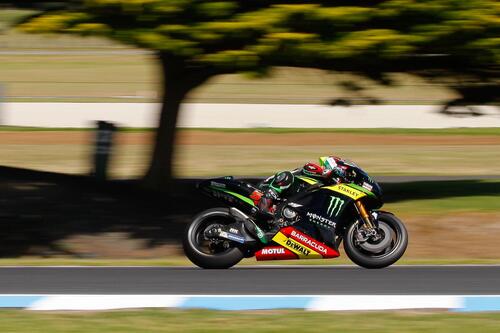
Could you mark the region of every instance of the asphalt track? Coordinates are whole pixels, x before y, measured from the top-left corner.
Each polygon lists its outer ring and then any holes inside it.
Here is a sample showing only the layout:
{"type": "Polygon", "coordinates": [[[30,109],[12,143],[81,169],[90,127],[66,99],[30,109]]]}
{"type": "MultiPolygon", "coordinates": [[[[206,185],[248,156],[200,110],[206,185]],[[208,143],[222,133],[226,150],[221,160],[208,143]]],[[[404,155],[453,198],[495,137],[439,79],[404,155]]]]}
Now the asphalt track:
{"type": "Polygon", "coordinates": [[[373,295],[390,294],[463,295],[500,294],[500,266],[399,266],[378,270],[370,270],[348,266],[296,266],[260,267],[239,267],[227,270],[207,270],[185,267],[18,267],[0,268],[0,294],[194,294],[256,294],[304,294],[314,295],[337,294],[356,294],[373,295]]]}

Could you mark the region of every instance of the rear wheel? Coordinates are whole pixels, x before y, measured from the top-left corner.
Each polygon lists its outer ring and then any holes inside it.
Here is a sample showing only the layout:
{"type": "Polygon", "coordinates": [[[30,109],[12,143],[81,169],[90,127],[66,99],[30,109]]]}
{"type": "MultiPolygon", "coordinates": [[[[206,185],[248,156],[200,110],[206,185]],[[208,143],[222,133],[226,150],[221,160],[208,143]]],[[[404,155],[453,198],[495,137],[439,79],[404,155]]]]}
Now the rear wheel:
{"type": "Polygon", "coordinates": [[[407,248],[408,242],[408,236],[407,231],[403,223],[394,215],[387,213],[378,213],[378,223],[379,225],[378,232],[380,236],[377,240],[369,238],[365,241],[360,241],[359,236],[360,227],[357,221],[348,228],[343,240],[344,244],[344,248],[347,255],[353,262],[360,266],[367,268],[383,268],[391,265],[401,258],[407,248]]]}
{"type": "Polygon", "coordinates": [[[237,247],[235,243],[227,240],[217,239],[207,237],[206,232],[211,229],[227,225],[235,222],[234,217],[232,217],[227,208],[213,208],[205,211],[197,215],[189,226],[185,235],[183,242],[184,251],[187,257],[196,265],[203,268],[216,269],[223,269],[231,267],[237,264],[244,256],[243,252],[237,247]]]}

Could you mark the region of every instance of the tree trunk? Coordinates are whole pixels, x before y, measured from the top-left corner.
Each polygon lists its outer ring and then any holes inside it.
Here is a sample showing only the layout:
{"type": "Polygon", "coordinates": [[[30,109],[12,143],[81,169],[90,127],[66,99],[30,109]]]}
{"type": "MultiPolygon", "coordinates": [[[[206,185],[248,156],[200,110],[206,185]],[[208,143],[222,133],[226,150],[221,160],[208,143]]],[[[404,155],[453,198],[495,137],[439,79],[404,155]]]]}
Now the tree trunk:
{"type": "Polygon", "coordinates": [[[181,103],[189,91],[203,83],[210,76],[206,72],[198,68],[191,68],[182,60],[160,54],[160,59],[163,71],[163,93],[161,110],[158,127],[155,135],[153,151],[149,168],[143,180],[143,185],[148,188],[164,191],[169,191],[172,184],[173,176],[173,170],[172,161],[173,161],[177,119],[181,103]]]}

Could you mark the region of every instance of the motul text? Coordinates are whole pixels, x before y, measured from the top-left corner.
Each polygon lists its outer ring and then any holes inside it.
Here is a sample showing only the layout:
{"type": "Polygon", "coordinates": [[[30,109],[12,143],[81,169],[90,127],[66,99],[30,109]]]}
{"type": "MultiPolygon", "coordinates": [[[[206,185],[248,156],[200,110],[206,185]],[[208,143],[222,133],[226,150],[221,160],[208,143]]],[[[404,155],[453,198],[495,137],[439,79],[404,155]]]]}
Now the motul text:
{"type": "Polygon", "coordinates": [[[265,255],[278,254],[285,254],[285,249],[283,248],[265,248],[261,250],[261,254],[265,255]]]}

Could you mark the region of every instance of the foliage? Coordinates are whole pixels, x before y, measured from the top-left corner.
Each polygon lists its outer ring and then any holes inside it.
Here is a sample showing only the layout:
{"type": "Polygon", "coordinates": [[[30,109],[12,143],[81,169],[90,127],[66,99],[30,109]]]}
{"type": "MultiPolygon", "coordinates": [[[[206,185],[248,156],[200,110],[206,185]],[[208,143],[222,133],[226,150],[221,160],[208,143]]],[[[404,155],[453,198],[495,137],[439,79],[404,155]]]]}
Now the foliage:
{"type": "Polygon", "coordinates": [[[164,54],[184,59],[193,65],[211,68],[215,72],[253,71],[261,73],[271,66],[279,65],[355,71],[383,80],[383,73],[394,71],[427,71],[425,75],[460,75],[465,78],[497,79],[500,62],[500,4],[493,0],[434,0],[338,1],[260,1],[156,0],[87,0],[72,10],[49,12],[32,19],[20,26],[23,31],[41,33],[74,33],[86,35],[103,35],[136,46],[160,51],[164,54]]]}

